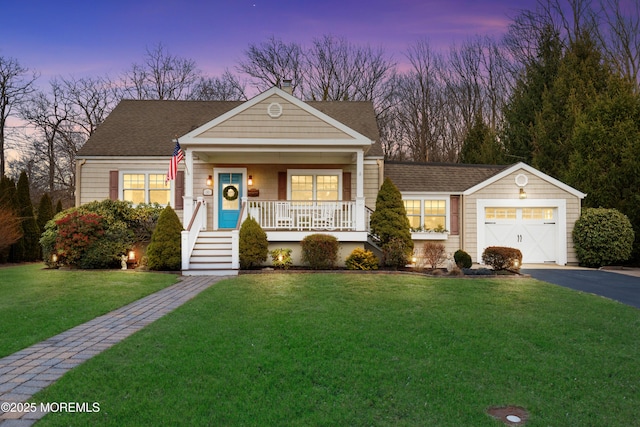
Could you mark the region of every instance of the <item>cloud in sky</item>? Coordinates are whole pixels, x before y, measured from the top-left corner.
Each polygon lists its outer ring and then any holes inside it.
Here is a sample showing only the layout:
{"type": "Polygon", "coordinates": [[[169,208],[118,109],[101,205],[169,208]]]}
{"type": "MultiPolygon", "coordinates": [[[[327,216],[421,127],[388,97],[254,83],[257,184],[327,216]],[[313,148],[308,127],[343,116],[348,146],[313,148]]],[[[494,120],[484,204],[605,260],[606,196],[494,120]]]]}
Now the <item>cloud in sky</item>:
{"type": "Polygon", "coordinates": [[[394,0],[355,1],[351,0],[220,0],[216,1],[194,0],[37,0],[7,2],[3,7],[4,20],[0,30],[0,55],[16,58],[24,65],[40,72],[46,80],[56,75],[118,75],[133,63],[142,61],[146,49],[161,43],[174,55],[195,60],[201,69],[210,74],[217,75],[235,66],[250,43],[259,44],[271,36],[308,45],[314,38],[329,34],[345,37],[349,42],[383,48],[398,61],[403,60],[403,51],[419,38],[427,38],[435,48],[446,49],[478,34],[501,35],[518,9],[534,7],[536,0],[519,1],[516,7],[512,0],[394,0]]]}

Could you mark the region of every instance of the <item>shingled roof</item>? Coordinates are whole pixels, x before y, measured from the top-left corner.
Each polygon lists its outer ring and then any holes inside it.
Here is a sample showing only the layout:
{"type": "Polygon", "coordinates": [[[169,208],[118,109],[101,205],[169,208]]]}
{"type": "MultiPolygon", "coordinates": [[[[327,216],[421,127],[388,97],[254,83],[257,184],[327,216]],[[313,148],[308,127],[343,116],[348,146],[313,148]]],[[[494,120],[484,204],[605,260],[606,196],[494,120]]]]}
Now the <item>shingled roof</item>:
{"type": "MultiPolygon", "coordinates": [[[[197,128],[239,106],[243,102],[235,101],[193,101],[171,100],[122,100],[79,151],[77,156],[81,158],[91,156],[171,156],[174,146],[172,140],[197,128]]],[[[307,102],[307,104],[358,132],[375,142],[368,152],[368,156],[383,156],[373,107],[370,102],[314,102],[307,102]]]]}
{"type": "Polygon", "coordinates": [[[506,169],[512,165],[477,165],[446,163],[418,163],[385,161],[384,172],[385,177],[389,177],[400,191],[460,193],[480,183],[506,169]]]}

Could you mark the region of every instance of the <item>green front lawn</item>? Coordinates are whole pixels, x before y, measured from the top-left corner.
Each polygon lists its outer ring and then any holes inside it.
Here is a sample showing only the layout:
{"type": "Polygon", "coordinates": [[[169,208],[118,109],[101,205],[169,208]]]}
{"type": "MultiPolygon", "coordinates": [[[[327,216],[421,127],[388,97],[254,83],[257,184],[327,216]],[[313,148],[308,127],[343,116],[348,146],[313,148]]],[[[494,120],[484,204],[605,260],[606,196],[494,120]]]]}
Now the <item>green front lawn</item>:
{"type": "Polygon", "coordinates": [[[6,356],[136,300],[177,282],[177,276],[172,274],[144,273],[129,271],[92,271],[46,270],[43,264],[31,264],[19,266],[0,268],[0,357],[6,356]]]}
{"type": "Polygon", "coordinates": [[[41,425],[80,425],[147,426],[165,425],[340,426],[344,425],[433,426],[503,426],[485,413],[493,405],[520,405],[530,411],[527,426],[637,426],[640,404],[640,311],[609,300],[526,279],[459,279],[396,275],[294,274],[286,275],[248,275],[219,282],[188,303],[133,336],[71,371],[55,384],[35,396],[35,401],[100,403],[100,413],[48,414],[41,425]]]}

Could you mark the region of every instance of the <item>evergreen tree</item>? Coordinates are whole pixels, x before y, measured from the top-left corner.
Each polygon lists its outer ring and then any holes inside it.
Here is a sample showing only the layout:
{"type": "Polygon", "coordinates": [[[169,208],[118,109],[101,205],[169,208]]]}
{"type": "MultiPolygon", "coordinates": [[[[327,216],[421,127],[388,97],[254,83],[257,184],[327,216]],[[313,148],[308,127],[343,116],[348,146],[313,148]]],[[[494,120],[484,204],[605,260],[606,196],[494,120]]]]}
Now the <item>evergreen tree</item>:
{"type": "Polygon", "coordinates": [[[249,216],[242,224],[239,231],[239,259],[241,268],[246,269],[259,265],[266,261],[268,253],[268,244],[267,235],[255,219],[249,216]]]}
{"type": "Polygon", "coordinates": [[[611,71],[602,61],[602,56],[586,31],[570,45],[560,64],[557,75],[551,88],[544,91],[542,101],[542,108],[537,116],[533,130],[533,140],[534,148],[532,160],[533,165],[544,172],[561,180],[567,181],[569,160],[575,149],[573,137],[579,117],[595,101],[596,97],[607,92],[611,71]]]}
{"type": "Polygon", "coordinates": [[[464,139],[462,148],[460,154],[459,162],[467,164],[504,164],[504,151],[494,132],[487,126],[478,114],[472,127],[464,139]]]}
{"type": "Polygon", "coordinates": [[[63,208],[61,200],[59,199],[56,205],[55,211],[55,215],[56,214],[60,212],[63,211],[63,208]]]}
{"type": "Polygon", "coordinates": [[[9,208],[15,211],[17,210],[16,189],[15,182],[6,176],[2,176],[0,180],[0,206],[9,208]]]}
{"type": "Polygon", "coordinates": [[[44,193],[40,199],[37,211],[37,222],[41,233],[43,232],[46,224],[49,220],[53,218],[54,214],[52,202],[50,197],[48,193],[44,193]]]}
{"type": "Polygon", "coordinates": [[[151,242],[147,249],[148,267],[152,270],[159,270],[176,271],[181,269],[181,237],[182,225],[174,210],[168,205],[161,213],[156,227],[152,235],[151,242]]]}
{"type": "MultiPolygon", "coordinates": [[[[22,229],[21,222],[18,215],[16,189],[15,182],[7,177],[3,175],[0,181],[0,208],[6,209],[12,217],[18,219],[18,228],[17,233],[20,237],[22,234],[22,229]]],[[[18,247],[16,242],[14,239],[10,239],[12,244],[2,250],[0,254],[0,262],[12,261],[16,258],[15,254],[18,247]]]]}
{"type": "Polygon", "coordinates": [[[20,175],[16,188],[16,196],[18,213],[22,221],[22,232],[23,236],[17,244],[17,250],[14,261],[17,262],[29,262],[37,260],[40,254],[40,247],[39,243],[40,235],[40,231],[34,215],[33,206],[31,202],[28,177],[24,171],[20,175]]]}
{"type": "Polygon", "coordinates": [[[386,265],[397,267],[403,266],[406,262],[401,255],[407,258],[411,255],[414,245],[411,238],[410,225],[402,199],[400,192],[389,178],[385,179],[377,195],[375,211],[371,215],[370,224],[372,233],[380,238],[380,244],[383,250],[388,249],[394,252],[393,257],[397,262],[392,265],[385,261],[386,265]],[[402,254],[397,254],[397,247],[402,254]]]}
{"type": "MultiPolygon", "coordinates": [[[[44,193],[40,199],[37,211],[37,222],[39,230],[40,237],[45,230],[46,223],[53,218],[54,214],[53,211],[53,207],[51,199],[48,193],[44,193]]],[[[39,258],[42,258],[42,248],[39,244],[39,258]]]]}
{"type": "Polygon", "coordinates": [[[522,161],[531,165],[534,151],[533,140],[533,129],[537,116],[542,109],[543,95],[547,90],[551,90],[557,75],[562,53],[562,46],[559,34],[553,27],[547,26],[540,32],[540,38],[537,43],[538,47],[537,60],[525,65],[524,74],[516,83],[510,98],[504,110],[504,127],[502,138],[507,155],[514,161],[522,161]]]}

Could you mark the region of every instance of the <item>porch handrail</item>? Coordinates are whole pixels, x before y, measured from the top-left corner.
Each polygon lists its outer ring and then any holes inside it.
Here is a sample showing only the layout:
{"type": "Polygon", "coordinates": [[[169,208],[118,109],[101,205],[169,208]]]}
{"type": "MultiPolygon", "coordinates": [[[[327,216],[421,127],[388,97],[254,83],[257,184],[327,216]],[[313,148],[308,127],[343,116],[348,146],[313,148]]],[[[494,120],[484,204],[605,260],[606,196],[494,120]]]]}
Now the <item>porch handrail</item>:
{"type": "Polygon", "coordinates": [[[206,227],[206,203],[203,198],[199,197],[191,218],[186,229],[181,232],[181,258],[182,270],[188,270],[189,266],[189,260],[193,251],[197,239],[200,231],[206,227]],[[200,209],[202,205],[202,211],[200,209]]]}
{"type": "Polygon", "coordinates": [[[190,231],[195,220],[198,214],[200,208],[203,203],[202,201],[198,201],[195,208],[187,228],[186,227],[186,231],[190,231]]]}

